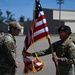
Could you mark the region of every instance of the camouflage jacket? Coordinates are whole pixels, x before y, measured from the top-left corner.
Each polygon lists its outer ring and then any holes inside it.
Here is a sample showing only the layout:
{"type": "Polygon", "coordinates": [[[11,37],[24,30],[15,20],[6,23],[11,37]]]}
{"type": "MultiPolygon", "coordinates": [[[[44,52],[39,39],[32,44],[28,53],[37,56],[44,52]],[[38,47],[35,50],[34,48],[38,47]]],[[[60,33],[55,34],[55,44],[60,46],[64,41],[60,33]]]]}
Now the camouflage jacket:
{"type": "Polygon", "coordinates": [[[15,70],[16,66],[14,56],[15,58],[14,54],[15,56],[16,45],[15,47],[15,42],[12,35],[8,33],[9,34],[2,34],[4,35],[3,39],[4,37],[4,44],[3,44],[1,49],[0,52],[0,73],[8,73],[12,72],[12,68],[13,69],[15,70]]]}
{"type": "MultiPolygon", "coordinates": [[[[74,42],[71,41],[68,45],[66,45],[67,41],[69,38],[64,42],[62,42],[62,40],[57,41],[52,44],[53,49],[57,56],[61,58],[61,60],[57,63],[60,65],[65,66],[75,64],[75,46],[74,42]]],[[[38,56],[42,56],[47,55],[52,53],[51,48],[50,50],[50,46],[48,49],[40,51],[41,52],[36,52],[38,56]]],[[[34,52],[33,55],[34,56],[35,56],[34,52]]]]}
{"type": "Polygon", "coordinates": [[[17,45],[16,47],[16,42],[15,38],[12,34],[8,33],[6,33],[5,40],[6,43],[11,52],[12,55],[15,61],[16,57],[17,59],[16,51],[17,45]]]}

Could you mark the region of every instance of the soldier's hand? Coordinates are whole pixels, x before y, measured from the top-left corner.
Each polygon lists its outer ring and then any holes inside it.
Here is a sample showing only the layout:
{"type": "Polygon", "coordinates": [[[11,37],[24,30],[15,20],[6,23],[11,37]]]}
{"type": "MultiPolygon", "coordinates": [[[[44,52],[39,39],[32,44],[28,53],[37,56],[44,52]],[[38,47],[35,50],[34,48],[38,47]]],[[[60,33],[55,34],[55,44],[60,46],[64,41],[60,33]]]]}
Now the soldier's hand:
{"type": "Polygon", "coordinates": [[[55,55],[52,57],[52,58],[54,62],[57,62],[61,59],[55,55]]]}
{"type": "Polygon", "coordinates": [[[19,66],[19,62],[16,62],[16,68],[20,67],[19,66]]]}

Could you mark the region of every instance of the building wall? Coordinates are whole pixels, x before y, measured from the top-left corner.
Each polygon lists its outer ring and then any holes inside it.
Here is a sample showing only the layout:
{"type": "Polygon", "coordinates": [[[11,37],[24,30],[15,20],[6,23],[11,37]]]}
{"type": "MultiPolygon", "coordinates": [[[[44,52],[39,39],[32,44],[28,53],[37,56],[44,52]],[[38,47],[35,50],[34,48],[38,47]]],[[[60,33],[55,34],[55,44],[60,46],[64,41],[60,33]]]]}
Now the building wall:
{"type": "Polygon", "coordinates": [[[75,22],[65,22],[65,25],[67,25],[71,27],[72,34],[73,33],[75,33],[75,22]]]}
{"type": "MultiPolygon", "coordinates": [[[[44,9],[46,8],[43,9],[45,14],[48,25],[50,33],[53,34],[57,34],[59,32],[57,32],[59,25],[59,20],[58,19],[54,19],[54,15],[53,11],[55,10],[51,9],[44,9]]],[[[64,21],[60,21],[61,25],[59,26],[64,25],[64,21]]]]}
{"type": "Polygon", "coordinates": [[[24,22],[24,35],[27,34],[28,31],[32,24],[32,22],[30,21],[26,21],[28,22],[24,22]]]}
{"type": "Polygon", "coordinates": [[[8,32],[8,25],[4,23],[0,23],[0,31],[5,32],[5,33],[8,32]]]}
{"type": "MultiPolygon", "coordinates": [[[[49,30],[50,34],[57,34],[59,32],[57,32],[59,25],[59,20],[57,19],[53,19],[53,10],[51,9],[46,9],[44,8],[43,10],[46,18],[49,30]]],[[[29,28],[32,24],[31,25],[31,21],[28,21],[24,23],[24,34],[27,34],[27,32],[29,28]]],[[[64,25],[64,21],[60,21],[61,23],[60,27],[62,25],[64,25]]]]}
{"type": "MultiPolygon", "coordinates": [[[[74,20],[75,22],[75,11],[67,10],[61,10],[61,20],[74,20]]],[[[53,19],[58,19],[59,21],[59,10],[53,10],[53,19]]]]}
{"type": "MultiPolygon", "coordinates": [[[[61,10],[61,20],[64,21],[64,24],[70,26],[73,34],[74,32],[75,34],[75,10],[61,10]]],[[[59,20],[59,10],[53,10],[53,19],[58,20],[59,20]]]]}

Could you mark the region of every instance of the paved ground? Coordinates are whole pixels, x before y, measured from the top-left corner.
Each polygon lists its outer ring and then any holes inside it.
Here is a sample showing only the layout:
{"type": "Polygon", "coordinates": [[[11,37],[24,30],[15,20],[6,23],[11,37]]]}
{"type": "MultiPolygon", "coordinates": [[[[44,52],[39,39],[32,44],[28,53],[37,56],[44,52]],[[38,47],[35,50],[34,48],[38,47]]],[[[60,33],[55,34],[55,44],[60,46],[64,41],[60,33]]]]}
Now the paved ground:
{"type": "MultiPolygon", "coordinates": [[[[42,57],[41,57],[44,62],[46,66],[44,66],[44,68],[40,71],[37,73],[35,74],[38,75],[55,75],[55,68],[54,64],[52,60],[52,55],[47,55],[42,57]]],[[[16,37],[17,43],[17,51],[18,57],[20,61],[20,67],[16,70],[18,70],[17,73],[18,71],[18,75],[24,75],[23,72],[23,64],[24,66],[22,58],[22,53],[24,42],[25,37],[23,36],[18,36],[16,37]]],[[[33,52],[35,47],[35,51],[37,51],[45,49],[49,47],[48,41],[45,39],[42,40],[39,40],[38,42],[34,44],[34,48],[33,46],[30,47],[28,51],[31,52],[33,52]]],[[[51,43],[57,40],[58,39],[60,38],[57,36],[51,36],[50,41],[51,39],[51,43]]],[[[28,73],[28,75],[35,75],[32,73],[28,73]]],[[[73,35],[72,37],[74,37],[73,35]]],[[[34,57],[33,59],[35,59],[34,57]]]]}

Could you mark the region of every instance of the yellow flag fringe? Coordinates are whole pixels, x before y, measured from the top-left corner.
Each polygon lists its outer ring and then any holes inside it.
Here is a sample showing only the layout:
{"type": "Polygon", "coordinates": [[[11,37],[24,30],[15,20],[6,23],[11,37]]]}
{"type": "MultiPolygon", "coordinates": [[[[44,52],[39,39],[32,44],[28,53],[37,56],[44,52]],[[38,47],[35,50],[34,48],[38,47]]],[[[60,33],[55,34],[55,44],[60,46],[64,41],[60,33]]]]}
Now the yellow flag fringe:
{"type": "Polygon", "coordinates": [[[44,65],[45,65],[41,58],[38,57],[36,52],[35,51],[36,59],[36,60],[44,65]]]}
{"type": "Polygon", "coordinates": [[[38,71],[35,69],[33,61],[32,62],[32,72],[35,73],[38,71]]]}

